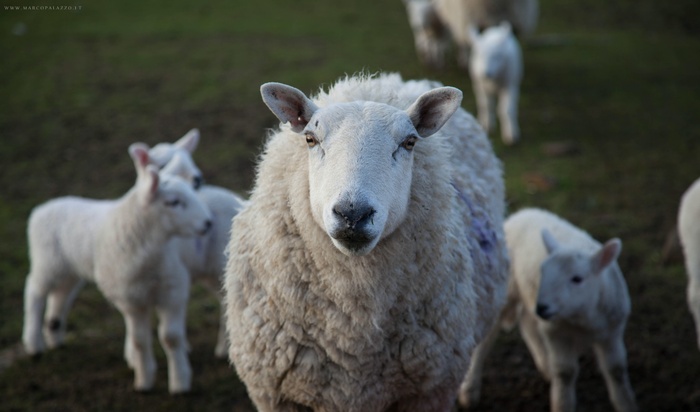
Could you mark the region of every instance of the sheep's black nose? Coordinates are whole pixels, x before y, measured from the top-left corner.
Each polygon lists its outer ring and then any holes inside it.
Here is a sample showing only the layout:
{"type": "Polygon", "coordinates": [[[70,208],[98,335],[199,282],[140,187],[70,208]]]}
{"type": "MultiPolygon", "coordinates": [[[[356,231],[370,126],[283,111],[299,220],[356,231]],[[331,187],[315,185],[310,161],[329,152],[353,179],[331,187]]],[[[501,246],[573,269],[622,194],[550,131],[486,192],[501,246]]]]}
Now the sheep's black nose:
{"type": "Polygon", "coordinates": [[[362,203],[356,204],[350,202],[338,203],[332,208],[333,212],[339,220],[343,221],[346,229],[358,230],[362,230],[367,224],[372,222],[372,219],[376,211],[371,206],[362,203]]]}
{"type": "Polygon", "coordinates": [[[549,313],[549,309],[548,305],[544,304],[537,303],[536,308],[536,314],[543,319],[547,319],[552,315],[550,314],[549,313]]]}
{"type": "Polygon", "coordinates": [[[213,226],[213,222],[209,219],[207,219],[204,224],[204,228],[202,232],[202,234],[204,234],[208,232],[212,227],[213,226]]]}
{"type": "Polygon", "coordinates": [[[193,181],[192,183],[195,190],[199,189],[203,183],[204,180],[202,176],[198,175],[193,177],[193,181]]]}

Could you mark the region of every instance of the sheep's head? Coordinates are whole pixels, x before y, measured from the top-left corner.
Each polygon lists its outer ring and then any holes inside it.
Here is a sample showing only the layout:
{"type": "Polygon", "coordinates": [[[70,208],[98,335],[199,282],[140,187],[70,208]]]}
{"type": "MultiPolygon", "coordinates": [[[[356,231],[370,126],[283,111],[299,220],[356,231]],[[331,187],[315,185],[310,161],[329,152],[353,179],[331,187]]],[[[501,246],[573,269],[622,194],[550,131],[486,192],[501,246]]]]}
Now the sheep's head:
{"type": "Polygon", "coordinates": [[[509,22],[504,22],[499,25],[487,28],[480,36],[474,27],[470,27],[470,36],[472,44],[471,67],[471,71],[475,74],[491,79],[496,79],[503,71],[508,59],[508,55],[512,52],[509,46],[509,39],[513,37],[511,26],[509,22]]]}
{"type": "Polygon", "coordinates": [[[310,207],[314,219],[330,237],[334,245],[343,253],[351,256],[364,255],[372,251],[379,241],[393,232],[405,218],[410,198],[414,145],[420,144],[420,140],[437,132],[461,104],[462,92],[449,86],[432,90],[422,95],[405,111],[385,104],[362,101],[333,104],[320,109],[298,89],[278,83],[267,83],[260,88],[264,102],[283,123],[289,122],[292,130],[300,135],[300,143],[308,146],[309,186],[310,207]]]}
{"type": "Polygon", "coordinates": [[[194,190],[187,181],[176,175],[159,173],[157,167],[153,165],[149,155],[149,147],[142,143],[134,143],[128,148],[137,172],[137,180],[135,188],[141,207],[155,211],[160,221],[159,227],[163,228],[168,235],[183,236],[193,236],[205,234],[210,228],[212,224],[210,211],[197,196],[194,190]]]}
{"type": "Polygon", "coordinates": [[[598,250],[593,253],[559,244],[548,230],[544,229],[541,234],[548,255],[541,265],[541,276],[535,311],[540,318],[547,320],[562,318],[572,318],[597,304],[603,274],[610,266],[614,264],[621,250],[621,241],[617,238],[609,240],[598,250]]]}
{"type": "Polygon", "coordinates": [[[199,188],[203,182],[202,173],[192,159],[192,155],[198,144],[200,135],[197,128],[191,130],[174,143],[160,143],[149,150],[149,156],[151,164],[157,166],[163,173],[173,175],[179,176],[190,182],[195,190],[199,188]]]}

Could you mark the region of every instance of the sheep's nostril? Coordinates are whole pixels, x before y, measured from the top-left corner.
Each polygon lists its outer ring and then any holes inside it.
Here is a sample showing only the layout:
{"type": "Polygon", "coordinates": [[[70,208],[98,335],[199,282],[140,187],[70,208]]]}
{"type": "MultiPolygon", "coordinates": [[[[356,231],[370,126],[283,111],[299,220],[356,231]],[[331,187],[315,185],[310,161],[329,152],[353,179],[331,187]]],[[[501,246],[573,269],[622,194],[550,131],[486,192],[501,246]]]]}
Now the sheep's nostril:
{"type": "Polygon", "coordinates": [[[546,319],[548,315],[548,305],[538,303],[536,306],[536,311],[537,315],[541,317],[546,319]]]}
{"type": "Polygon", "coordinates": [[[211,220],[210,221],[209,219],[205,221],[204,229],[203,231],[204,233],[208,232],[211,228],[213,224],[211,220]]]}
{"type": "Polygon", "coordinates": [[[193,187],[195,190],[199,189],[202,185],[204,180],[202,176],[194,176],[193,179],[193,187]]]}
{"type": "Polygon", "coordinates": [[[333,207],[332,211],[338,218],[343,220],[348,228],[353,229],[357,226],[362,226],[373,220],[373,217],[376,212],[373,208],[367,205],[355,205],[351,203],[346,205],[337,205],[333,207]]]}

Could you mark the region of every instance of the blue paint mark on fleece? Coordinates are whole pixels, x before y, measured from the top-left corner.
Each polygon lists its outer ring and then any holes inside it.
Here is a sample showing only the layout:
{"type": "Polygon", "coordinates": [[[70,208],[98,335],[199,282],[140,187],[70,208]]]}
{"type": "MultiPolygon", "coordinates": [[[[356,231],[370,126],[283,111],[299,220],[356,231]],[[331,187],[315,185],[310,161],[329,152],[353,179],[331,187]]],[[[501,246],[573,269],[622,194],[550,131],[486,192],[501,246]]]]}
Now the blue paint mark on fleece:
{"type": "Polygon", "coordinates": [[[481,210],[477,211],[471,200],[458,188],[454,182],[451,183],[457,194],[458,198],[464,202],[468,206],[471,223],[469,239],[471,256],[473,260],[484,260],[486,265],[492,270],[495,266],[495,258],[493,254],[497,243],[497,237],[491,222],[481,210]],[[481,251],[478,256],[475,253],[481,251]]]}

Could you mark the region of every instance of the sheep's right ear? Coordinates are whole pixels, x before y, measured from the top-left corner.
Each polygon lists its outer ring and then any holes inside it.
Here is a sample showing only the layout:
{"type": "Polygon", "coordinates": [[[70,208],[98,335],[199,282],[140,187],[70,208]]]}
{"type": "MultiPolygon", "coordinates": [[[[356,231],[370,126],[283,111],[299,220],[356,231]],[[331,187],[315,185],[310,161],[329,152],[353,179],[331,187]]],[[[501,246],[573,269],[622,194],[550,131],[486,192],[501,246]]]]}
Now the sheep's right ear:
{"type": "Polygon", "coordinates": [[[301,132],[308,123],[315,112],[318,108],[303,92],[293,87],[284,84],[271,82],[263,84],[260,89],[263,101],[268,107],[283,124],[289,122],[293,131],[297,133],[301,132]]]}
{"type": "Polygon", "coordinates": [[[198,128],[194,128],[189,131],[182,137],[175,142],[174,145],[184,149],[191,153],[193,153],[197,147],[200,138],[200,134],[198,128]]]}
{"type": "Polygon", "coordinates": [[[143,175],[147,166],[149,165],[150,159],[148,151],[149,149],[148,145],[138,142],[130,145],[128,150],[131,157],[134,163],[137,173],[139,177],[143,175]]]}
{"type": "Polygon", "coordinates": [[[139,186],[139,190],[143,199],[147,202],[151,202],[156,196],[159,186],[160,182],[160,178],[157,166],[152,165],[148,165],[145,169],[144,173],[141,179],[140,178],[137,184],[139,186]]]}
{"type": "Polygon", "coordinates": [[[547,228],[541,230],[541,234],[543,242],[548,254],[552,254],[559,246],[559,244],[547,228]]]}
{"type": "Polygon", "coordinates": [[[602,246],[600,250],[593,255],[592,260],[594,271],[596,273],[600,273],[618,259],[622,249],[622,241],[618,238],[614,238],[609,240],[602,246]]]}

